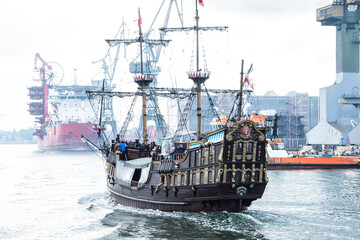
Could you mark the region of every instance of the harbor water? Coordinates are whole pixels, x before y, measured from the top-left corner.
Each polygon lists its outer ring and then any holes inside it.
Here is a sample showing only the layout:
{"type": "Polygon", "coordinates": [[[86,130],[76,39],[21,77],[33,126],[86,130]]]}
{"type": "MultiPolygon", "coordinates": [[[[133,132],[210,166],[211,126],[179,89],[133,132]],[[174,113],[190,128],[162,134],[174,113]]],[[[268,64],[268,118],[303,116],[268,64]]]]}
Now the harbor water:
{"type": "Polygon", "coordinates": [[[106,188],[106,177],[102,160],[92,152],[48,152],[38,151],[36,145],[0,145],[0,239],[161,239],[313,239],[360,239],[360,169],[328,170],[273,170],[268,173],[270,181],[262,198],[254,202],[247,211],[240,213],[198,213],[162,212],[154,210],[140,210],[115,204],[106,188]]]}

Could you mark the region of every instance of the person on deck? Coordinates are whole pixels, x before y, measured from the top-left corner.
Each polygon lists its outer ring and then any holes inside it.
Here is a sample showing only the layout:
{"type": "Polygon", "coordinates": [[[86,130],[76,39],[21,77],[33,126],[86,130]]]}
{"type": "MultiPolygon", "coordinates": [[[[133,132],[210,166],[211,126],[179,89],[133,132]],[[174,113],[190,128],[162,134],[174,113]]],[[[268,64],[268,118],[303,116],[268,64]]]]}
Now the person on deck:
{"type": "Polygon", "coordinates": [[[127,147],[125,142],[123,140],[122,143],[118,145],[117,144],[117,148],[121,151],[121,159],[126,161],[127,159],[127,147]]]}
{"type": "Polygon", "coordinates": [[[180,144],[177,148],[177,153],[182,154],[184,153],[186,149],[184,148],[182,144],[180,144]]]}
{"type": "Polygon", "coordinates": [[[154,141],[152,141],[150,146],[150,150],[151,150],[155,149],[153,148],[156,147],[156,145],[154,141]]]}

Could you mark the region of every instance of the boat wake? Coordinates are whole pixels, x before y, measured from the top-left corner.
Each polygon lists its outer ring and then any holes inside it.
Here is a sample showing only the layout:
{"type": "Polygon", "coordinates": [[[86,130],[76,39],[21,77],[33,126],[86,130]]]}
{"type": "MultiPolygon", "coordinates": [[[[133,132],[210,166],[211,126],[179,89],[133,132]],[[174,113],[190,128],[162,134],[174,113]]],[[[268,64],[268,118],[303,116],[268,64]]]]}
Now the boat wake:
{"type": "Polygon", "coordinates": [[[152,238],[171,239],[175,238],[190,239],[195,238],[206,239],[210,239],[214,238],[219,239],[239,238],[252,239],[267,239],[261,232],[263,225],[263,221],[266,221],[267,217],[255,211],[246,211],[242,213],[230,213],[226,212],[208,213],[203,212],[199,213],[177,212],[164,212],[156,210],[145,210],[117,205],[113,211],[107,214],[101,219],[101,223],[107,227],[112,227],[117,228],[108,234],[100,239],[129,238],[152,238]]]}

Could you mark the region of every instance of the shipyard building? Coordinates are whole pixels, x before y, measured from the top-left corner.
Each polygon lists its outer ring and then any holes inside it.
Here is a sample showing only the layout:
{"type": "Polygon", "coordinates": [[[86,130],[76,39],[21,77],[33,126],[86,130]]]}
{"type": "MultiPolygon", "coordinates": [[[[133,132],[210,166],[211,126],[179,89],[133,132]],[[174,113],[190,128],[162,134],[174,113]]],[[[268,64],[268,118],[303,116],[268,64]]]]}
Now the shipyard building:
{"type": "MultiPolygon", "coordinates": [[[[263,96],[257,95],[251,95],[247,100],[246,107],[246,111],[249,115],[253,114],[257,114],[272,117],[277,113],[280,113],[280,119],[278,123],[278,138],[282,139],[287,149],[299,149],[301,146],[306,144],[306,133],[311,129],[318,124],[319,112],[318,96],[310,96],[306,93],[289,92],[286,96],[278,96],[274,91],[270,91],[263,96]]],[[[211,97],[217,107],[219,115],[223,114],[228,115],[233,105],[235,97],[233,94],[227,93],[229,94],[221,94],[211,97]]],[[[208,130],[212,130],[211,121],[215,118],[209,102],[205,95],[202,101],[203,110],[202,115],[202,131],[208,130]]],[[[190,130],[195,132],[196,126],[196,115],[192,115],[190,122],[190,130]]],[[[192,108],[195,108],[194,103],[192,108]]]]}

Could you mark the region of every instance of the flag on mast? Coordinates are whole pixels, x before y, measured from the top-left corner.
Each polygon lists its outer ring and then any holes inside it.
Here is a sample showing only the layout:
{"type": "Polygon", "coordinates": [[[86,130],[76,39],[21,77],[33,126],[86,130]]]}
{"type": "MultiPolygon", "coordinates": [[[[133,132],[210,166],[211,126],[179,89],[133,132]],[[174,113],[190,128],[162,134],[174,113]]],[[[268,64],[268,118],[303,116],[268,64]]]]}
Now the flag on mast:
{"type": "Polygon", "coordinates": [[[203,7],[204,7],[204,3],[203,0],[198,0],[199,4],[203,7]]]}
{"type": "Polygon", "coordinates": [[[140,28],[142,23],[142,19],[140,14],[140,10],[139,8],[139,13],[138,26],[140,28]]]}
{"type": "Polygon", "coordinates": [[[251,65],[245,76],[244,83],[247,83],[249,87],[251,87],[254,91],[254,84],[250,82],[250,78],[249,75],[253,70],[253,66],[251,63],[251,65]]]}

